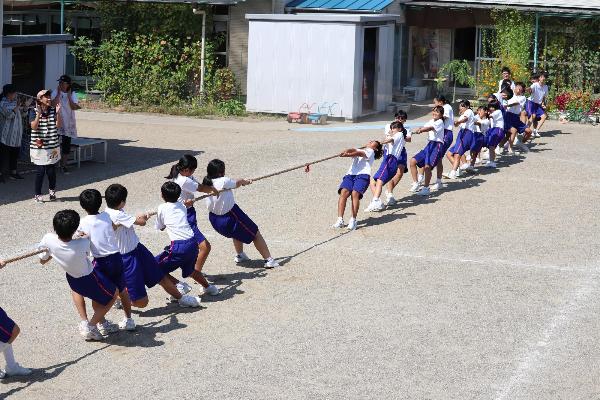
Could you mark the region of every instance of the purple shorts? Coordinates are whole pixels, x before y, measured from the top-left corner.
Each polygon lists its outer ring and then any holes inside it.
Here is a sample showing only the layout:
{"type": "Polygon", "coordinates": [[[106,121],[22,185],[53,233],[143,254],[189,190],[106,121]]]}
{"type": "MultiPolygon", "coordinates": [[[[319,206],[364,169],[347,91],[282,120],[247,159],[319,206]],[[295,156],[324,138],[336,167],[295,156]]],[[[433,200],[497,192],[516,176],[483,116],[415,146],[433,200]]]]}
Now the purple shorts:
{"type": "Polygon", "coordinates": [[[189,224],[191,228],[194,233],[194,237],[195,237],[198,244],[202,243],[206,240],[205,236],[202,234],[197,225],[197,219],[196,212],[194,207],[190,207],[188,208],[187,209],[187,219],[189,224]]]}
{"type": "Polygon", "coordinates": [[[398,167],[398,161],[396,157],[392,155],[387,154],[384,158],[378,170],[373,177],[374,180],[381,180],[385,184],[391,180],[396,174],[398,167]]]}
{"type": "Polygon", "coordinates": [[[417,162],[417,166],[421,168],[428,164],[431,168],[435,167],[442,158],[444,154],[443,148],[445,144],[440,142],[434,141],[429,141],[425,148],[418,153],[413,157],[417,162]]]}
{"type": "Polygon", "coordinates": [[[458,133],[456,141],[454,145],[448,151],[452,154],[458,154],[461,156],[470,149],[471,143],[473,139],[473,131],[465,129],[461,129],[458,133]]]}
{"type": "Polygon", "coordinates": [[[225,237],[235,239],[243,243],[248,244],[253,242],[259,229],[249,216],[242,211],[236,203],[229,212],[223,215],[218,215],[213,213],[209,213],[209,219],[214,229],[220,234],[225,237]]]}
{"type": "Polygon", "coordinates": [[[444,129],[444,134],[443,141],[444,139],[442,155],[443,153],[444,155],[451,146],[453,142],[453,131],[449,129],[444,129]]]}
{"type": "Polygon", "coordinates": [[[99,271],[110,281],[117,287],[121,293],[125,288],[125,277],[122,258],[119,252],[104,257],[94,258],[93,263],[94,269],[99,271]]]}
{"type": "Polygon", "coordinates": [[[507,112],[505,118],[505,126],[506,130],[511,130],[509,129],[515,128],[519,134],[524,132],[526,128],[526,124],[521,121],[520,116],[520,115],[509,112],[507,112]]]}
{"type": "Polygon", "coordinates": [[[343,188],[350,192],[354,191],[359,193],[361,199],[369,186],[370,182],[370,176],[366,174],[362,174],[358,175],[345,175],[342,181],[338,190],[339,195],[343,188]]]}
{"type": "Polygon", "coordinates": [[[104,306],[108,305],[113,299],[116,292],[116,286],[98,270],[94,269],[90,274],[79,278],[75,278],[66,273],[67,280],[71,289],[82,296],[90,299],[104,306]]]}
{"type": "Polygon", "coordinates": [[[403,148],[401,152],[400,158],[398,160],[397,165],[398,163],[398,168],[403,168],[403,172],[405,173],[408,172],[408,168],[407,167],[408,163],[408,159],[407,155],[406,148],[403,148]]]}
{"type": "Polygon", "coordinates": [[[485,146],[489,149],[494,148],[501,142],[505,135],[504,130],[498,127],[494,127],[496,128],[489,129],[486,134],[485,139],[485,146]]]}
{"type": "Polygon", "coordinates": [[[159,266],[155,258],[145,246],[139,243],[133,251],[122,255],[125,277],[125,281],[129,295],[132,301],[136,301],[147,297],[146,287],[151,288],[161,281],[165,273],[159,266]]]}
{"type": "Polygon", "coordinates": [[[474,153],[479,153],[484,146],[485,142],[485,139],[483,134],[478,132],[474,132],[476,133],[473,133],[472,140],[469,147],[469,150],[474,153]]]}
{"type": "Polygon", "coordinates": [[[0,306],[0,342],[7,343],[10,339],[12,337],[12,333],[15,326],[15,322],[8,316],[4,310],[0,306]]]}
{"type": "Polygon", "coordinates": [[[536,103],[530,100],[527,100],[526,105],[526,110],[528,117],[535,116],[535,119],[539,120],[546,113],[544,109],[541,104],[536,103]]]}
{"type": "Polygon", "coordinates": [[[193,273],[199,250],[197,241],[195,237],[190,238],[192,239],[172,241],[170,247],[155,257],[158,264],[163,270],[165,274],[172,272],[181,267],[183,278],[187,278],[193,273]]]}

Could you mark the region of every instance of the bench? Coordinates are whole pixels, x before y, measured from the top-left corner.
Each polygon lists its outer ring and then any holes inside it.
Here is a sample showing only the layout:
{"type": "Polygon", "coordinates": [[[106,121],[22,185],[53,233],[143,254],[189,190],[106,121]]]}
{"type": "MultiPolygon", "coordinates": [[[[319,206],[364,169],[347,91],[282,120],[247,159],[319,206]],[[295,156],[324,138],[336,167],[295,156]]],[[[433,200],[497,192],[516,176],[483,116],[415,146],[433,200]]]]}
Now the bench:
{"type": "Polygon", "coordinates": [[[103,158],[100,162],[107,164],[107,141],[102,139],[78,137],[72,139],[71,146],[71,155],[68,164],[77,164],[77,168],[80,168],[82,161],[90,161],[94,160],[94,151],[95,147],[103,147],[103,158]]]}

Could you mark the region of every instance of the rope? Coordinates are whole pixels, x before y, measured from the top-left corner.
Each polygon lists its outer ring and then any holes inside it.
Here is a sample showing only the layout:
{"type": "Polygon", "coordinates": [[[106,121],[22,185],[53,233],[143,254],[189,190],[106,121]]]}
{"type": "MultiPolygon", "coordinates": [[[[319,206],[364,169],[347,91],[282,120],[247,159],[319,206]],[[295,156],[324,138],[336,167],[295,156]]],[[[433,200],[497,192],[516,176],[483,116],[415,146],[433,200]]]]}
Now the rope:
{"type": "Polygon", "coordinates": [[[38,248],[40,249],[33,250],[13,257],[2,260],[2,265],[0,265],[0,269],[1,268],[8,264],[12,263],[31,257],[41,254],[47,251],[47,249],[43,248],[38,248]]]}

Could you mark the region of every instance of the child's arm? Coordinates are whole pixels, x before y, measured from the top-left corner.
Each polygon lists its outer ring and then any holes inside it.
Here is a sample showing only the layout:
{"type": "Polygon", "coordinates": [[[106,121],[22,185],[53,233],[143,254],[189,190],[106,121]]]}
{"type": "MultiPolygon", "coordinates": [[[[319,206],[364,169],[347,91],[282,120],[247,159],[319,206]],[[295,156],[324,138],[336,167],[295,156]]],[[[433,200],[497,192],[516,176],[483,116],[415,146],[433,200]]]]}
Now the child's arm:
{"type": "Polygon", "coordinates": [[[339,156],[344,157],[366,157],[366,155],[364,151],[356,149],[348,149],[339,156]]]}
{"type": "Polygon", "coordinates": [[[423,127],[419,128],[414,132],[418,134],[434,130],[434,127],[430,126],[426,126],[428,127],[423,127]]]}
{"type": "Polygon", "coordinates": [[[40,259],[39,261],[41,265],[45,265],[46,264],[51,260],[52,260],[52,256],[48,256],[48,258],[46,259],[40,259]]]}
{"type": "Polygon", "coordinates": [[[145,226],[149,218],[146,214],[138,214],[135,218],[135,220],[134,225],[145,226]]]}
{"type": "Polygon", "coordinates": [[[73,97],[74,95],[77,96],[71,91],[73,90],[69,90],[68,95],[68,99],[70,108],[75,111],[81,109],[81,107],[77,102],[73,101],[73,97]]]}
{"type": "Polygon", "coordinates": [[[466,116],[464,117],[457,119],[459,120],[454,121],[454,126],[458,126],[462,123],[467,122],[468,118],[466,116]]]}
{"type": "Polygon", "coordinates": [[[234,187],[239,188],[240,186],[244,186],[252,184],[254,182],[251,180],[244,179],[240,179],[236,181],[236,186],[234,187]]]}
{"type": "Polygon", "coordinates": [[[209,186],[201,184],[199,185],[198,186],[197,191],[200,192],[210,194],[214,196],[218,196],[219,192],[219,191],[212,186],[209,186]]]}
{"type": "Polygon", "coordinates": [[[35,109],[35,117],[30,123],[31,130],[32,129],[37,130],[39,126],[40,119],[41,113],[41,109],[38,104],[35,109]]]}

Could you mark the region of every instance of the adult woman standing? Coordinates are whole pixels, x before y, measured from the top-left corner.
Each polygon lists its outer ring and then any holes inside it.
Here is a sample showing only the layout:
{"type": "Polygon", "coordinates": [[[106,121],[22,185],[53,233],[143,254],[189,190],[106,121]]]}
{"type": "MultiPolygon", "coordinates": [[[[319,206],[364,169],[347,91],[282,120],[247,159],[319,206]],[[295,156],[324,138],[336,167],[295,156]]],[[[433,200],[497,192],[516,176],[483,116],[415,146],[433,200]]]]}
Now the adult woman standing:
{"type": "Polygon", "coordinates": [[[60,136],[61,158],[61,169],[63,173],[68,173],[67,164],[72,138],[77,138],[77,130],[75,116],[75,111],[80,109],[76,93],[72,91],[72,80],[70,76],[66,75],[62,75],[59,79],[57,89],[53,91],[51,96],[52,100],[51,106],[56,107],[60,104],[61,108],[60,115],[62,119],[62,126],[57,129],[60,136]]]}
{"type": "Polygon", "coordinates": [[[31,137],[30,148],[30,155],[32,163],[36,165],[35,196],[34,198],[36,202],[41,203],[42,199],[41,193],[44,177],[48,175],[49,187],[49,200],[52,201],[56,200],[56,165],[59,161],[61,157],[58,130],[61,126],[60,103],[55,109],[51,104],[51,91],[44,89],[37,93],[37,104],[34,113],[30,114],[31,137]]]}
{"type": "Polygon", "coordinates": [[[17,94],[15,86],[10,83],[4,86],[0,95],[0,161],[0,183],[4,183],[6,178],[17,179],[23,179],[23,177],[17,173],[17,161],[20,151],[23,132],[21,113],[16,100],[17,94]]]}

